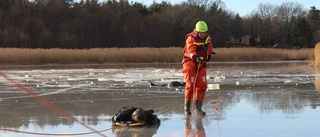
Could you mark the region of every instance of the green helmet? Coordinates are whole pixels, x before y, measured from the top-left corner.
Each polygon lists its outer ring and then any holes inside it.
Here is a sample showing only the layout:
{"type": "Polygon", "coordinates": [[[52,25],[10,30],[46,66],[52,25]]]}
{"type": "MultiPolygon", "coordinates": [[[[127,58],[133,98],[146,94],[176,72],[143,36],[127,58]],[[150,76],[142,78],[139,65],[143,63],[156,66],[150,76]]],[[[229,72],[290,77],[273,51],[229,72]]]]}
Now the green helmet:
{"type": "Polygon", "coordinates": [[[195,28],[197,32],[207,32],[208,28],[206,23],[203,21],[198,21],[196,25],[196,28],[195,28]]]}

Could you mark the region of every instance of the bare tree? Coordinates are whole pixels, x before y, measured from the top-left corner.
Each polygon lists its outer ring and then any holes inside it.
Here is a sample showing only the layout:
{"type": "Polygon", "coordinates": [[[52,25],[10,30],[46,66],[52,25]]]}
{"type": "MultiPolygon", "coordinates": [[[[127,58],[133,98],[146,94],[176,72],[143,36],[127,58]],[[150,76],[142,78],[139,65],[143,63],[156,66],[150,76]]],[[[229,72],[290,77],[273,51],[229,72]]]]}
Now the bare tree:
{"type": "Polygon", "coordinates": [[[277,18],[282,21],[286,23],[290,23],[293,20],[297,19],[297,17],[306,16],[306,12],[307,13],[303,8],[302,4],[295,2],[285,2],[279,6],[276,13],[277,13],[277,18]]]}
{"type": "Polygon", "coordinates": [[[273,25],[272,19],[275,15],[277,6],[269,3],[260,3],[258,6],[257,13],[257,17],[261,19],[261,21],[259,24],[260,27],[259,28],[260,34],[259,32],[260,39],[262,42],[268,45],[273,45],[273,39],[274,35],[271,33],[275,33],[273,31],[273,25]]]}
{"type": "Polygon", "coordinates": [[[270,3],[260,3],[258,6],[257,13],[259,17],[263,20],[271,20],[273,16],[274,17],[275,15],[277,6],[270,3]]]}
{"type": "Polygon", "coordinates": [[[303,8],[302,4],[300,4],[296,2],[285,2],[279,6],[277,10],[276,23],[278,24],[277,29],[278,38],[279,37],[283,37],[281,41],[279,42],[281,43],[285,45],[286,45],[286,47],[290,46],[292,43],[292,39],[291,34],[292,28],[296,20],[301,17],[306,16],[306,12],[303,8]]]}

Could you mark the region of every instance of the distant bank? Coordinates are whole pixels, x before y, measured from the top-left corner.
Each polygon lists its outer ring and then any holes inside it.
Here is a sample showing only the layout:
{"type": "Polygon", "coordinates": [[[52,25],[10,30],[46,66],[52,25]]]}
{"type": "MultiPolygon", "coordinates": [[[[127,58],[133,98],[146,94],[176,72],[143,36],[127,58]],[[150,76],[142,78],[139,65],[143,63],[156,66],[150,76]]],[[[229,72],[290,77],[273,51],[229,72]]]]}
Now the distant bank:
{"type": "MultiPolygon", "coordinates": [[[[29,49],[7,48],[0,48],[0,64],[17,65],[28,65],[51,64],[51,63],[58,64],[71,64],[82,63],[80,64],[93,63],[101,64],[110,63],[180,63],[183,52],[183,48],[171,47],[173,48],[105,48],[83,49],[29,49]]],[[[279,61],[302,60],[306,60],[315,61],[315,49],[308,48],[300,49],[285,49],[263,48],[216,48],[213,50],[217,53],[212,56],[212,62],[228,62],[251,61],[279,61]]]]}

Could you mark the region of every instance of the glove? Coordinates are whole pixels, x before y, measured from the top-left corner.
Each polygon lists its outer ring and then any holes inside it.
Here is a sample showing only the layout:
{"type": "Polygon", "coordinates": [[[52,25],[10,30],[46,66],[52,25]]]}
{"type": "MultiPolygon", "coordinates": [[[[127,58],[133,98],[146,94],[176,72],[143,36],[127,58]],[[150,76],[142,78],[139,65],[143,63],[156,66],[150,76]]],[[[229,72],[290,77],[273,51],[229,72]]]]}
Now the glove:
{"type": "Polygon", "coordinates": [[[202,61],[200,57],[199,56],[195,56],[194,59],[195,64],[197,65],[202,63],[202,61]]]}
{"type": "Polygon", "coordinates": [[[211,55],[210,53],[207,57],[206,63],[207,61],[208,63],[211,59],[211,55]]]}

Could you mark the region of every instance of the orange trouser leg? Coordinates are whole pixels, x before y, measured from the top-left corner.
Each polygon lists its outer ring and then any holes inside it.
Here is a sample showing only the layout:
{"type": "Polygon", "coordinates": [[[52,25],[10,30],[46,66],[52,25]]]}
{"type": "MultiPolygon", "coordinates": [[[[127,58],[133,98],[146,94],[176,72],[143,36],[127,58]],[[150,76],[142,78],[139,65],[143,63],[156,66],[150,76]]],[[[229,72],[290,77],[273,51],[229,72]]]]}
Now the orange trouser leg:
{"type": "Polygon", "coordinates": [[[197,73],[195,69],[190,69],[187,71],[182,74],[184,74],[184,78],[186,83],[185,90],[185,98],[186,100],[190,100],[193,98],[194,86],[195,84],[196,88],[196,92],[195,90],[196,100],[199,101],[203,101],[204,97],[205,97],[205,93],[207,89],[206,71],[206,68],[202,68],[198,73],[199,74],[195,74],[197,73]],[[198,77],[197,78],[197,79],[194,78],[198,77]],[[193,83],[196,82],[196,84],[193,83]]]}

